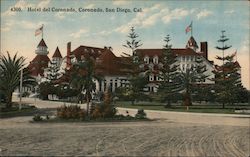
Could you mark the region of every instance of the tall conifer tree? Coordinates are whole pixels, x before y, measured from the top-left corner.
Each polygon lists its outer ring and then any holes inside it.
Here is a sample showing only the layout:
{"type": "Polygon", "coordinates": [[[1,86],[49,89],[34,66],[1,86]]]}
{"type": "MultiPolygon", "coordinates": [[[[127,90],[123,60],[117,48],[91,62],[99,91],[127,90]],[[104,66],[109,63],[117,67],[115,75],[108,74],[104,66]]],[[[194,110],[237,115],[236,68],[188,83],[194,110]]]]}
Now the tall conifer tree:
{"type": "Polygon", "coordinates": [[[217,64],[216,69],[214,72],[215,74],[215,87],[217,96],[217,100],[222,103],[222,107],[225,108],[225,104],[228,103],[233,103],[235,100],[237,96],[237,92],[241,85],[239,70],[239,68],[235,62],[234,63],[234,58],[236,54],[226,55],[225,54],[225,50],[230,49],[228,48],[232,47],[227,45],[224,43],[230,39],[228,38],[224,35],[225,31],[222,31],[222,34],[218,42],[222,44],[222,47],[218,46],[216,47],[217,49],[222,51],[222,56],[215,56],[217,60],[222,61],[222,65],[218,66],[217,64]]]}
{"type": "Polygon", "coordinates": [[[142,45],[141,41],[137,39],[139,36],[135,31],[134,27],[131,27],[130,32],[128,36],[129,40],[126,40],[126,44],[124,45],[123,46],[131,50],[132,54],[132,56],[128,55],[131,57],[133,66],[131,70],[132,70],[129,77],[130,84],[127,90],[130,96],[129,96],[133,104],[136,99],[138,99],[144,95],[143,93],[143,89],[144,87],[147,83],[147,77],[144,75],[140,74],[140,71],[139,66],[141,63],[136,53],[136,49],[138,49],[142,45]]]}
{"type": "Polygon", "coordinates": [[[165,107],[170,107],[171,105],[171,100],[172,102],[175,98],[176,100],[175,96],[180,90],[180,86],[177,78],[179,74],[178,69],[179,66],[176,64],[177,60],[176,59],[177,57],[171,50],[172,45],[168,43],[170,42],[170,37],[171,36],[167,35],[164,40],[166,43],[163,47],[163,56],[161,60],[162,64],[163,62],[163,67],[161,70],[160,78],[163,80],[159,88],[158,94],[160,94],[161,99],[167,103],[165,107]]]}

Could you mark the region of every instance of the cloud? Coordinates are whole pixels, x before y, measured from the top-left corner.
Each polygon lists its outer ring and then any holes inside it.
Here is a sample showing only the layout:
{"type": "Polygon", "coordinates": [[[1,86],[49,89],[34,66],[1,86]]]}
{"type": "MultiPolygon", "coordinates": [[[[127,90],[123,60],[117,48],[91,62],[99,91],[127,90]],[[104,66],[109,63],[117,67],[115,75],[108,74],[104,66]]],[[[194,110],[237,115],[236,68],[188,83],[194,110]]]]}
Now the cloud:
{"type": "Polygon", "coordinates": [[[111,31],[106,31],[104,30],[102,31],[96,34],[98,34],[104,36],[106,36],[112,33],[111,31]]]}
{"type": "Polygon", "coordinates": [[[68,15],[73,14],[73,12],[57,12],[55,15],[55,17],[59,19],[63,19],[68,15]]]}
{"type": "Polygon", "coordinates": [[[22,20],[24,21],[20,21],[18,25],[23,28],[25,29],[29,29],[34,30],[36,29],[43,24],[47,24],[47,22],[38,22],[38,23],[22,20]]]}
{"type": "Polygon", "coordinates": [[[12,21],[8,21],[4,24],[5,25],[1,27],[1,31],[6,32],[11,30],[13,26],[17,27],[30,30],[34,30],[35,32],[35,28],[36,29],[43,24],[47,24],[49,22],[42,22],[44,21],[37,22],[33,22],[22,20],[23,21],[18,21],[10,20],[12,21]]]}
{"type": "Polygon", "coordinates": [[[13,11],[11,11],[11,8],[17,7],[16,8],[26,9],[28,7],[40,7],[42,8],[48,6],[48,4],[49,4],[51,0],[44,0],[40,1],[37,5],[35,5],[31,3],[29,3],[25,0],[18,0],[15,5],[11,6],[3,13],[2,14],[1,16],[4,17],[8,16],[12,16],[16,15],[17,12],[13,11]]]}
{"type": "Polygon", "coordinates": [[[129,1],[121,0],[114,0],[113,3],[113,5],[117,5],[118,6],[122,5],[126,5],[130,3],[129,1]]]}
{"type": "Polygon", "coordinates": [[[190,14],[190,11],[186,10],[182,8],[179,8],[175,9],[171,11],[164,13],[167,15],[162,17],[162,21],[166,24],[171,22],[173,20],[178,20],[183,18],[184,17],[185,17],[190,14]]]}
{"type": "Polygon", "coordinates": [[[27,7],[31,7],[34,5],[26,2],[28,1],[22,0],[20,0],[18,1],[17,2],[14,6],[10,6],[7,11],[6,11],[0,16],[4,17],[8,16],[12,16],[16,15],[16,12],[15,11],[11,11],[11,8],[15,7],[18,8],[22,8],[23,9],[27,7]]]}
{"type": "Polygon", "coordinates": [[[202,10],[204,11],[200,11],[197,15],[197,18],[198,20],[202,18],[204,18],[213,14],[211,11],[207,10],[202,10]]]}
{"type": "Polygon", "coordinates": [[[88,32],[90,32],[86,29],[81,29],[77,32],[73,33],[70,34],[71,37],[76,38],[80,38],[82,34],[84,34],[88,32]]]}
{"type": "Polygon", "coordinates": [[[6,32],[10,31],[12,26],[16,23],[12,20],[11,21],[7,21],[1,28],[1,31],[6,32]]]}
{"type": "Polygon", "coordinates": [[[144,28],[149,27],[154,25],[158,22],[161,21],[166,24],[170,23],[173,20],[179,20],[189,15],[190,14],[194,13],[195,10],[194,9],[190,10],[187,10],[183,8],[178,8],[171,10],[168,8],[159,4],[155,4],[154,6],[148,8],[144,8],[143,11],[144,12],[137,13],[135,17],[129,22],[125,25],[123,25],[115,29],[116,32],[124,33],[128,33],[131,26],[132,27],[133,26],[139,28],[144,28]]]}
{"type": "Polygon", "coordinates": [[[155,4],[155,5],[149,8],[144,8],[142,12],[137,13],[135,17],[129,22],[125,25],[120,26],[115,29],[115,32],[125,33],[129,32],[129,31],[132,26],[139,27],[145,27],[153,25],[156,21],[156,17],[158,17],[159,11],[157,10],[161,7],[160,6],[159,4],[155,4]],[[153,14],[150,16],[148,15],[153,14]],[[150,18],[150,20],[147,19],[150,18]],[[158,12],[154,12],[157,11],[158,11],[158,12]],[[158,15],[153,15],[156,14],[158,15]],[[150,21],[151,20],[153,21],[150,21]]]}
{"type": "Polygon", "coordinates": [[[89,5],[85,6],[85,8],[92,9],[90,8],[94,8],[95,4],[87,4],[89,5]]]}
{"type": "Polygon", "coordinates": [[[47,7],[48,6],[51,0],[43,0],[37,4],[37,7],[42,7],[40,8],[47,7]]]}
{"type": "Polygon", "coordinates": [[[235,12],[235,10],[227,10],[223,12],[226,14],[231,14],[235,12]]]}

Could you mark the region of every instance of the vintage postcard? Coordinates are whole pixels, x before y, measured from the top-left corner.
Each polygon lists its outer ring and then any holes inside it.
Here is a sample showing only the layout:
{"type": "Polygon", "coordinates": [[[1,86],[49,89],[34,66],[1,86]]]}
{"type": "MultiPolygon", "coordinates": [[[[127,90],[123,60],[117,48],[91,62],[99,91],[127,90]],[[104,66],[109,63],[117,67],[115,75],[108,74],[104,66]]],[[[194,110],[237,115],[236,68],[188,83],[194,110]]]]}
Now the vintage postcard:
{"type": "Polygon", "coordinates": [[[179,156],[246,157],[250,155],[250,106],[249,101],[250,89],[249,18],[249,1],[215,1],[183,0],[179,1],[163,0],[39,0],[1,0],[0,86],[0,156],[179,156]]]}

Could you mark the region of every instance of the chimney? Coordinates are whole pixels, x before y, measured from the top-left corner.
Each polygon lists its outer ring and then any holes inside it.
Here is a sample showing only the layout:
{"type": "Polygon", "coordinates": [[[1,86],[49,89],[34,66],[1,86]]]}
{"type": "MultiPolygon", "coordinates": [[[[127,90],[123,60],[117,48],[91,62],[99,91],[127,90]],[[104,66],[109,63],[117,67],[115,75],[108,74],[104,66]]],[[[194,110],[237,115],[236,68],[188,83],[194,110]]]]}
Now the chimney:
{"type": "Polygon", "coordinates": [[[66,68],[70,68],[71,64],[71,57],[70,59],[71,51],[71,42],[68,42],[67,45],[67,57],[66,61],[67,63],[66,68]]]}
{"type": "Polygon", "coordinates": [[[208,59],[208,49],[207,42],[200,42],[200,46],[201,50],[199,51],[201,51],[203,56],[207,59],[208,59]]]}

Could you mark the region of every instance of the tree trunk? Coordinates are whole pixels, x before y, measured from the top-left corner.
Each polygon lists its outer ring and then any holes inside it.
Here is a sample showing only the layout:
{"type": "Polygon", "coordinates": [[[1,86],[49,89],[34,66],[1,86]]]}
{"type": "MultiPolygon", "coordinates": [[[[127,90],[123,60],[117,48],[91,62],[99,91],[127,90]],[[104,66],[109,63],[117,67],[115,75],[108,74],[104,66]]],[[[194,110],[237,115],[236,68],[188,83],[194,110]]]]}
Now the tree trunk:
{"type": "Polygon", "coordinates": [[[12,106],[12,94],[14,93],[10,92],[12,93],[8,93],[6,96],[6,108],[11,108],[12,106]]]}
{"type": "Polygon", "coordinates": [[[88,119],[89,117],[89,102],[90,102],[88,94],[86,95],[87,103],[87,112],[86,110],[87,113],[86,115],[88,119]]]}
{"type": "Polygon", "coordinates": [[[166,103],[165,108],[170,108],[171,106],[171,101],[169,100],[167,100],[167,105],[166,103]]]}
{"type": "Polygon", "coordinates": [[[222,106],[222,108],[225,109],[225,103],[223,101],[222,106]]]}

